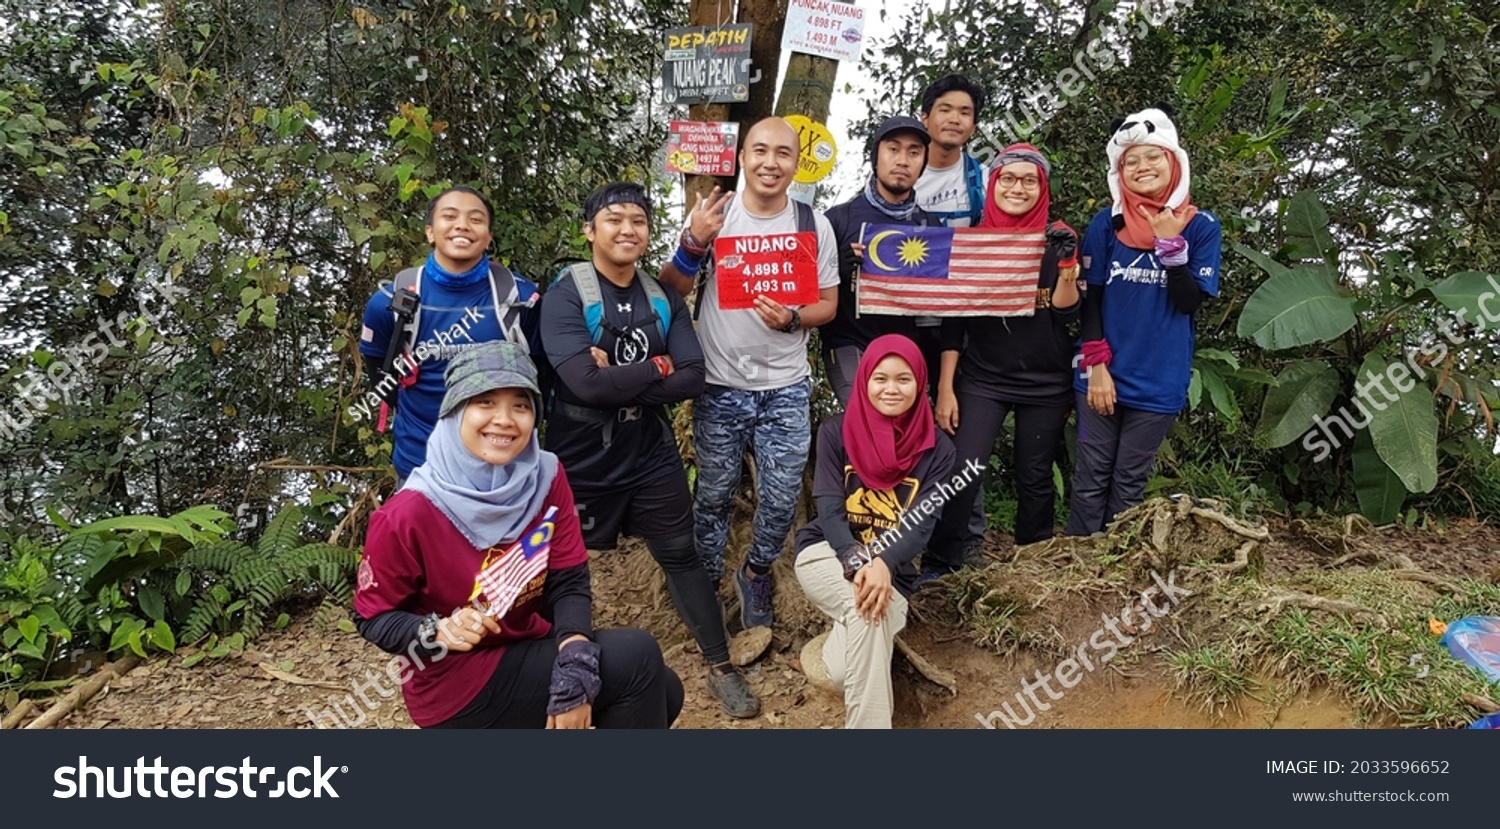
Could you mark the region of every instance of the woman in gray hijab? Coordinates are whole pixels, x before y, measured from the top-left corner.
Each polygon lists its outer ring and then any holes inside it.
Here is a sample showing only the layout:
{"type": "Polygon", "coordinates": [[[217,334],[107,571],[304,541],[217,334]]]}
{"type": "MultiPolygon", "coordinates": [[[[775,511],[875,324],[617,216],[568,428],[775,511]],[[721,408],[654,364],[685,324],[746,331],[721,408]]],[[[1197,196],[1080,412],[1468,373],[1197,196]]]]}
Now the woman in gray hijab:
{"type": "Polygon", "coordinates": [[[535,365],[521,348],[498,340],[469,348],[451,361],[446,374],[447,390],[424,462],[371,519],[354,602],[356,624],[363,637],[397,657],[388,673],[400,683],[412,720],[421,727],[502,728],[668,727],[682,708],[682,682],[664,664],[655,638],[639,629],[593,630],[587,554],[567,477],[555,455],[541,450],[536,432],[539,392],[535,365]]]}

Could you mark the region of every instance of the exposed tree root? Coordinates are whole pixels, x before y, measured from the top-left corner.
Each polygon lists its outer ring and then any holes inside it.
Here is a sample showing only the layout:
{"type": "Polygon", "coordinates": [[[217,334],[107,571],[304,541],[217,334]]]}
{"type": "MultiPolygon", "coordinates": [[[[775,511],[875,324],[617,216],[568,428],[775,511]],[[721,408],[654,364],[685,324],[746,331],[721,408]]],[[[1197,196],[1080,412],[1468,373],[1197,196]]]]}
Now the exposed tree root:
{"type": "Polygon", "coordinates": [[[102,667],[98,673],[73,689],[38,718],[26,726],[27,729],[46,729],[59,722],[106,687],[110,682],[126,674],[140,663],[141,659],[132,653],[102,667]]]}
{"type": "Polygon", "coordinates": [[[23,699],[0,723],[0,729],[14,729],[36,710],[34,702],[29,699],[23,699]]]}
{"type": "Polygon", "coordinates": [[[920,674],[929,680],[947,689],[952,695],[956,696],[958,692],[956,678],[952,673],[939,668],[915,651],[901,636],[897,635],[895,639],[895,647],[920,674]]]}
{"type": "Polygon", "coordinates": [[[1272,615],[1278,614],[1287,606],[1342,614],[1352,617],[1366,616],[1379,627],[1384,628],[1389,627],[1388,621],[1384,615],[1349,601],[1328,598],[1304,593],[1280,591],[1267,596],[1265,601],[1257,607],[1257,611],[1269,609],[1272,615]]]}

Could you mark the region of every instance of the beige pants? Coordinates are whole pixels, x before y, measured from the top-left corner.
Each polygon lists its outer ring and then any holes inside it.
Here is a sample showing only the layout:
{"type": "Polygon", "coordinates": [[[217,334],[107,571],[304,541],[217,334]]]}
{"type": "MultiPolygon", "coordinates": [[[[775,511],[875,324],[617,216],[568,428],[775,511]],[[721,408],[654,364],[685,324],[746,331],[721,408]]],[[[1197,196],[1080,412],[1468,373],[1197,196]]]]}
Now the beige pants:
{"type": "Polygon", "coordinates": [[[895,593],[883,621],[873,625],[866,623],[856,611],[854,585],[843,577],[841,564],[834,549],[824,541],[804,549],[797,557],[795,571],[805,594],[823,612],[835,621],[823,652],[830,679],[845,695],[847,728],[890,728],[892,712],[891,666],[895,635],[905,627],[908,602],[899,592],[895,593]]]}

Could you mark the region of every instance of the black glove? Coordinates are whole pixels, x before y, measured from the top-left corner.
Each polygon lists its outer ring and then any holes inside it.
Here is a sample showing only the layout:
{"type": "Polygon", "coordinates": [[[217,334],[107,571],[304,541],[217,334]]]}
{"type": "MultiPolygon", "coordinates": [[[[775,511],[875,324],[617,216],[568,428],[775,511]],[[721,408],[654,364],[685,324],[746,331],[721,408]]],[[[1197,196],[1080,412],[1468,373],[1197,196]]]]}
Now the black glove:
{"type": "Polygon", "coordinates": [[[557,716],[572,710],[585,703],[593,704],[602,686],[599,676],[599,647],[597,643],[586,640],[577,640],[566,645],[557,655],[549,688],[550,696],[547,712],[549,716],[557,716]]]}
{"type": "Polygon", "coordinates": [[[1060,267],[1070,267],[1077,264],[1077,251],[1079,243],[1079,237],[1075,230],[1061,221],[1054,221],[1049,224],[1046,231],[1046,236],[1048,247],[1056,252],[1060,267]]]}

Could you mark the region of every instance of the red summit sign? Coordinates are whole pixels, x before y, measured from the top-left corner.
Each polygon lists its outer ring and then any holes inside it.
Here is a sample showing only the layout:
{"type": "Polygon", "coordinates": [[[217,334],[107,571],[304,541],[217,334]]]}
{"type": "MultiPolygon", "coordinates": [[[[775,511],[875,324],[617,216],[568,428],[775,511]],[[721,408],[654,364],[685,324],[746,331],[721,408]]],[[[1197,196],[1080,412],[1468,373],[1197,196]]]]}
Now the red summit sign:
{"type": "Polygon", "coordinates": [[[816,233],[798,233],[721,237],[714,242],[715,273],[719,308],[723,310],[752,309],[756,296],[764,295],[784,305],[799,306],[815,303],[819,300],[816,233]]]}

